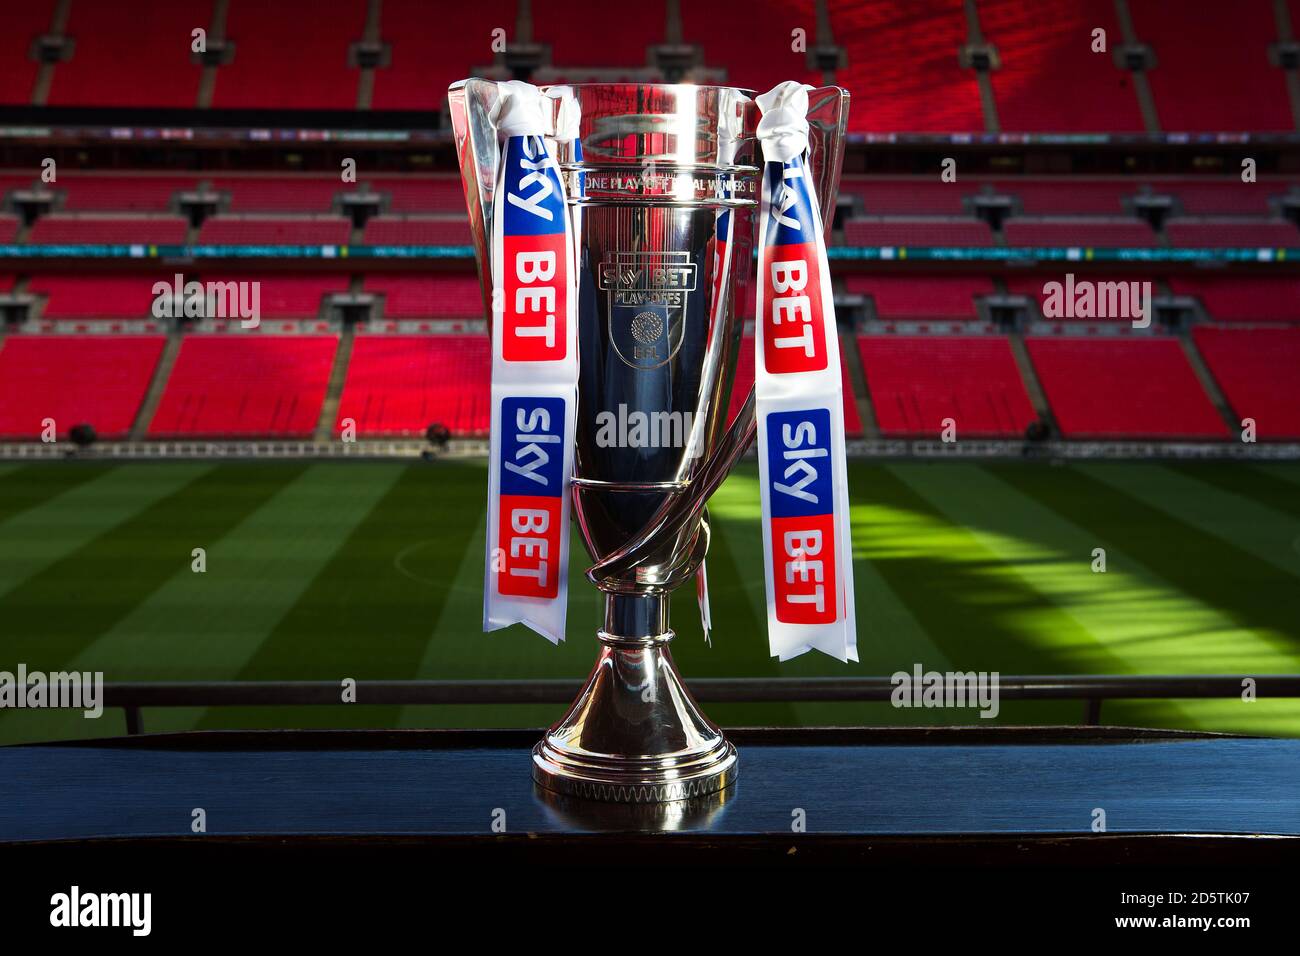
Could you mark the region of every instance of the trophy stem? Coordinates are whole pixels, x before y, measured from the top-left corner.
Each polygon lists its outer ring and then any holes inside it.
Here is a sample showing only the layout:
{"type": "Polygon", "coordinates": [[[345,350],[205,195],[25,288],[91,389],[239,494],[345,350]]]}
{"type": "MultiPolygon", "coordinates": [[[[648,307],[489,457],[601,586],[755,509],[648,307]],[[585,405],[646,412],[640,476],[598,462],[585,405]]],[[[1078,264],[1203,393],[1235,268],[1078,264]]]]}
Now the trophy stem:
{"type": "Polygon", "coordinates": [[[668,647],[674,634],[668,627],[668,594],[606,594],[604,629],[598,632],[601,651],[586,684],[564,718],[551,727],[533,751],[533,777],[542,788],[572,796],[625,803],[651,803],[689,799],[713,793],[730,785],[737,776],[737,753],[718,728],[702,714],[679,675],[668,647]]]}

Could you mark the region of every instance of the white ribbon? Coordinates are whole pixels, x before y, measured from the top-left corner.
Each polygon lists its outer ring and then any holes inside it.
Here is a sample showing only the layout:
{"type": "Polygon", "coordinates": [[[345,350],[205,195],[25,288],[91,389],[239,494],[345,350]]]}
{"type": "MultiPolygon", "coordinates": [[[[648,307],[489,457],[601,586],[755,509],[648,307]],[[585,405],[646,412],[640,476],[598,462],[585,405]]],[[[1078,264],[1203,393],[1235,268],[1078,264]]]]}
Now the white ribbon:
{"type": "Polygon", "coordinates": [[[491,237],[492,313],[492,368],[488,522],[485,570],[484,629],[489,631],[522,622],[554,643],[563,640],[566,621],[570,499],[569,482],[572,473],[577,379],[576,293],[572,231],[562,178],[546,136],[550,128],[549,113],[538,89],[515,81],[498,85],[498,100],[489,114],[498,131],[500,148],[491,237]]]}
{"type": "Polygon", "coordinates": [[[808,165],[807,88],[789,81],[756,98],[763,115],[757,129],[765,160],[760,208],[756,335],[756,402],[770,653],[784,661],[815,648],[843,661],[857,660],[840,358],[832,290],[819,205],[808,165]]]}

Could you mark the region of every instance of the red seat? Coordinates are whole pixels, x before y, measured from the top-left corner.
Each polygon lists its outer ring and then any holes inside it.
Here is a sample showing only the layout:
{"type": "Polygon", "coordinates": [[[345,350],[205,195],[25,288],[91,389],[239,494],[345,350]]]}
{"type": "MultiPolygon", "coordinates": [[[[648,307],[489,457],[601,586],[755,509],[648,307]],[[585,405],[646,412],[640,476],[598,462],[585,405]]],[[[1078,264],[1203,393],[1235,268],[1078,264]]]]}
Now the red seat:
{"type": "Polygon", "coordinates": [[[338,176],[281,175],[269,176],[222,177],[211,180],[214,190],[229,192],[231,199],[229,210],[236,213],[277,212],[308,212],[327,213],[331,211],[334,195],[338,192],[351,189],[351,185],[342,183],[338,176]]]}
{"type": "Polygon", "coordinates": [[[394,275],[376,275],[365,278],[365,291],[385,296],[383,315],[390,318],[484,318],[484,300],[477,276],[440,275],[424,276],[394,275]]]}
{"type": "Polygon", "coordinates": [[[344,275],[315,274],[301,275],[277,273],[248,274],[204,273],[200,281],[227,282],[258,282],[259,309],[263,317],[276,318],[313,318],[321,313],[323,298],[328,295],[347,292],[350,280],[344,275]]]}
{"type": "Polygon", "coordinates": [[[443,107],[448,87],[452,82],[475,75],[492,61],[491,43],[494,29],[501,28],[514,35],[515,4],[492,0],[461,5],[454,9],[454,24],[430,24],[431,8],[427,0],[384,0],[381,6],[380,33],[391,49],[391,64],[374,71],[373,109],[433,110],[443,107]]]}
{"type": "MultiPolygon", "coordinates": [[[[728,409],[728,423],[734,420],[755,381],[755,338],[747,335],[742,341],[728,409]]],[[[863,434],[862,423],[845,357],[841,354],[842,396],[846,438],[860,438],[863,434]]]]}
{"type": "Polygon", "coordinates": [[[1193,332],[1195,342],[1227,400],[1239,419],[1254,418],[1256,425],[1257,440],[1300,439],[1300,379],[1296,376],[1300,367],[1300,328],[1254,329],[1219,328],[1200,325],[1193,332]]]}
{"type": "Polygon", "coordinates": [[[72,4],[65,32],[76,42],[71,59],[55,67],[48,100],[51,106],[196,107],[202,66],[191,59],[191,31],[197,27],[207,28],[211,19],[213,0],[120,0],[114,3],[80,2],[72,4]]]}
{"type": "Polygon", "coordinates": [[[1165,230],[1171,244],[1175,246],[1194,248],[1300,248],[1300,232],[1294,224],[1285,221],[1260,219],[1210,220],[1176,219],[1166,223],[1165,230]]]}
{"type": "Polygon", "coordinates": [[[359,437],[423,435],[429,424],[444,423],[454,434],[481,435],[489,432],[491,347],[486,335],[360,335],[355,340],[335,427],[339,432],[345,419],[353,419],[359,437]]]}
{"type": "Polygon", "coordinates": [[[89,216],[53,214],[39,218],[29,234],[28,241],[33,244],[129,244],[184,245],[189,225],[184,218],[172,216],[139,217],[89,216]]]}
{"type": "Polygon", "coordinates": [[[49,296],[42,314],[44,318],[146,318],[150,316],[154,298],[153,288],[156,282],[163,281],[172,284],[172,276],[143,275],[113,276],[35,274],[28,283],[28,291],[35,295],[49,296]]]}
{"type": "Polygon", "coordinates": [[[367,222],[364,234],[364,243],[370,245],[446,245],[463,246],[472,243],[468,222],[465,218],[400,218],[378,217],[367,222]]]}
{"type": "Polygon", "coordinates": [[[1026,337],[1026,345],[1064,438],[1185,438],[1226,439],[1227,428],[1204,391],[1176,338],[1090,338],[1026,337]]]}
{"type": "Polygon", "coordinates": [[[1144,125],[1129,73],[1115,66],[1109,45],[1105,53],[1092,53],[1092,29],[1101,27],[1114,44],[1121,35],[1111,0],[1036,0],[1031,5],[1019,0],[979,0],[977,5],[982,31],[998,52],[1002,67],[990,73],[1001,129],[1011,131],[1143,131],[1144,125]]]}
{"type": "MultiPolygon", "coordinates": [[[[310,108],[355,109],[360,71],[347,65],[349,45],[363,37],[367,4],[362,0],[336,0],[326,13],[316,0],[277,0],[273,3],[237,2],[231,3],[225,36],[235,44],[234,61],[218,68],[212,103],[213,108],[266,108],[297,109],[310,108]]],[[[439,31],[429,23],[431,11],[426,7],[424,30],[439,31]]],[[[460,36],[459,31],[447,28],[444,32],[460,36]]]]}
{"type": "Polygon", "coordinates": [[[11,2],[0,4],[0,103],[18,105],[30,105],[39,64],[28,55],[36,37],[49,31],[55,0],[29,0],[29,2],[11,2]]]}
{"type": "Polygon", "coordinates": [[[390,210],[397,213],[453,213],[464,215],[466,207],[464,190],[459,176],[441,174],[430,176],[381,176],[369,177],[367,181],[373,191],[390,195],[390,210]]]}
{"type": "Polygon", "coordinates": [[[1164,131],[1294,131],[1284,73],[1269,63],[1269,46],[1279,39],[1271,3],[1187,3],[1182,0],[1142,0],[1129,4],[1137,40],[1152,46],[1157,64],[1147,73],[1161,127],[1164,131]]]}
{"type": "Polygon", "coordinates": [[[882,434],[888,436],[940,439],[945,419],[954,420],[957,438],[1019,437],[1036,417],[1006,337],[994,336],[935,335],[929,336],[881,335],[859,337],[857,341],[869,393],[882,434]]]}
{"type": "Polygon", "coordinates": [[[847,243],[852,246],[932,247],[941,246],[975,247],[993,245],[993,234],[984,222],[972,219],[940,218],[898,218],[894,219],[851,219],[844,224],[847,243]]]}
{"type": "Polygon", "coordinates": [[[940,276],[918,276],[912,277],[861,275],[850,275],[845,278],[845,290],[851,293],[871,296],[875,303],[877,315],[882,318],[911,318],[976,319],[975,296],[991,295],[994,290],[990,280],[982,277],[940,276]]]}
{"type": "Polygon", "coordinates": [[[71,212],[118,212],[167,213],[173,196],[177,191],[192,190],[196,187],[198,177],[192,174],[179,175],[130,173],[109,175],[75,172],[61,172],[53,187],[65,193],[63,210],[71,212]]]}
{"type": "Polygon", "coordinates": [[[219,335],[186,335],[149,431],[151,437],[310,437],[318,421],[338,339],[331,335],[278,336],[254,333],[219,335]]]}
{"type": "Polygon", "coordinates": [[[290,219],[215,217],[205,221],[200,230],[198,243],[206,245],[347,245],[351,229],[350,221],[336,217],[290,219]]]}
{"type": "Polygon", "coordinates": [[[1258,276],[1250,277],[1227,277],[1220,278],[1170,278],[1173,293],[1198,297],[1211,318],[1220,321],[1300,321],[1300,278],[1258,276]]]}
{"type": "Polygon", "coordinates": [[[101,438],[124,438],[129,432],[151,381],[165,341],[164,336],[10,335],[0,349],[0,438],[35,439],[42,435],[44,419],[53,418],[58,438],[65,438],[71,426],[90,423],[101,438]]]}

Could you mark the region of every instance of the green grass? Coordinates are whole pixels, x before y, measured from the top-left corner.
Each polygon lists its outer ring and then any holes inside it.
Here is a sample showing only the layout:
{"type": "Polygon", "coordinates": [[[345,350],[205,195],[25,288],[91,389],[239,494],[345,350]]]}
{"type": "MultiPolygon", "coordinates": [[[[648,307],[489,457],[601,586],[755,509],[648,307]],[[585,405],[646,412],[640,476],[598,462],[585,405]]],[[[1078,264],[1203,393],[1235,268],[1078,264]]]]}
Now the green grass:
{"type": "MultiPolygon", "coordinates": [[[[485,476],[483,463],[257,462],[111,464],[56,462],[0,467],[0,670],[102,670],[107,680],[215,680],[583,677],[592,660],[600,600],[581,574],[586,554],[575,540],[567,643],[557,648],[519,627],[485,636],[480,629],[485,476]],[[190,570],[194,548],[206,549],[206,573],[190,570]]],[[[675,597],[676,656],[686,676],[884,675],[914,667],[1036,673],[1300,673],[1300,465],[1221,463],[852,463],[849,473],[853,511],[860,664],[846,665],[816,654],[779,665],[766,651],[756,468],[743,465],[710,503],[715,535],[709,563],[715,642],[704,644],[691,588],[675,597]],[[1092,573],[1092,551],[1106,548],[1107,573],[1092,573]]],[[[362,703],[347,708],[146,710],[147,730],[277,726],[540,726],[558,716],[554,706],[378,708],[362,703]]],[[[1300,701],[1108,702],[1104,718],[1112,723],[1300,735],[1300,701]]],[[[710,713],[725,724],[932,723],[977,722],[974,712],[895,710],[885,704],[790,704],[710,706],[710,713]]],[[[65,711],[1,711],[0,742],[118,734],[124,729],[120,712],[92,722],[65,711]]],[[[1076,703],[1004,702],[1001,722],[1076,722],[1082,708],[1076,703]]]]}

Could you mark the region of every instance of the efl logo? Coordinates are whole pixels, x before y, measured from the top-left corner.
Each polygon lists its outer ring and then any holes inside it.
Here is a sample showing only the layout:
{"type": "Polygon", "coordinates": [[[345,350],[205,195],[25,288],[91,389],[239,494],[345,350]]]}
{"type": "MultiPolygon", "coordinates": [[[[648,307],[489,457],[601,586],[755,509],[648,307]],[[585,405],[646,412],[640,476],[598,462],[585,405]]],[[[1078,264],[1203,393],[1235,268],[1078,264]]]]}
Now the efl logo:
{"type": "Polygon", "coordinates": [[[772,413],[766,419],[767,474],[769,483],[774,587],[777,620],[785,624],[828,624],[838,620],[835,524],[830,446],[830,413],[826,408],[772,413]]]}
{"type": "Polygon", "coordinates": [[[503,357],[509,361],[552,361],[566,358],[567,261],[565,253],[565,210],[555,169],[549,168],[541,140],[536,137],[512,137],[507,145],[503,242],[503,357]]]}
{"type": "Polygon", "coordinates": [[[498,547],[504,563],[495,577],[499,594],[553,599],[558,596],[560,535],[566,531],[561,524],[561,504],[564,491],[563,470],[564,401],[559,398],[507,398],[502,401],[500,492],[498,526],[498,547]]]}

